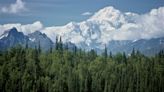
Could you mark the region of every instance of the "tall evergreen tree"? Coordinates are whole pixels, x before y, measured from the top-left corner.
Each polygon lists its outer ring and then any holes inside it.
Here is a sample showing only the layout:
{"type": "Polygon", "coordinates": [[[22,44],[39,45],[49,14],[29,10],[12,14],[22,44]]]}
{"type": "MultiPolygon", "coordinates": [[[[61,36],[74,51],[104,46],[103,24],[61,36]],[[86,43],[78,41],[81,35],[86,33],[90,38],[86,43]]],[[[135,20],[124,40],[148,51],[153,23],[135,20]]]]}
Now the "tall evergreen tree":
{"type": "Polygon", "coordinates": [[[25,48],[28,49],[28,41],[26,41],[25,48]]]}
{"type": "Polygon", "coordinates": [[[112,52],[110,51],[109,57],[112,58],[112,52]]]}
{"type": "Polygon", "coordinates": [[[133,58],[135,55],[135,48],[133,48],[131,55],[133,58]]]}
{"type": "Polygon", "coordinates": [[[107,48],[105,43],[105,48],[103,54],[102,54],[105,59],[106,62],[108,55],[108,53],[107,48]]]}
{"type": "Polygon", "coordinates": [[[56,36],[55,48],[57,51],[59,48],[58,37],[56,36]]]}
{"type": "Polygon", "coordinates": [[[127,63],[127,58],[125,52],[123,52],[123,61],[126,65],[127,63]]]}
{"type": "Polygon", "coordinates": [[[49,53],[52,53],[52,49],[53,51],[52,47],[53,46],[50,46],[49,53]]]}
{"type": "Polygon", "coordinates": [[[41,47],[40,42],[39,40],[38,47],[38,52],[40,55],[41,51],[41,47]]]}
{"type": "Polygon", "coordinates": [[[62,52],[63,50],[63,44],[61,36],[60,37],[59,44],[59,48],[62,52]]]}

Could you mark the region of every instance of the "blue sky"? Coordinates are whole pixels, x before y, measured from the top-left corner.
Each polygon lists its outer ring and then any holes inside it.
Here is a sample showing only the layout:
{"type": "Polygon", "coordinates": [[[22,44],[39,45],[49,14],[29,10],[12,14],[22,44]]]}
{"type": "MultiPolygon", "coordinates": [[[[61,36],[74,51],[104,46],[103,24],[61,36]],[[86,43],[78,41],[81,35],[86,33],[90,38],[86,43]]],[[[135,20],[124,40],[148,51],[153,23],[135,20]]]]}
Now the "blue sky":
{"type": "Polygon", "coordinates": [[[71,21],[73,21],[78,22],[86,19],[90,17],[91,15],[86,16],[82,15],[83,13],[88,12],[93,13],[107,6],[112,6],[121,11],[126,12],[133,12],[137,13],[142,14],[149,12],[150,10],[154,8],[158,8],[162,6],[164,6],[164,0],[17,0],[19,2],[16,4],[16,0],[4,0],[0,0],[0,24],[13,23],[29,24],[34,22],[36,21],[40,21],[46,26],[62,25],[66,24],[71,21]],[[23,1],[23,5],[24,4],[22,7],[22,3],[19,1],[23,1]],[[15,9],[12,10],[10,9],[14,7],[15,9]],[[15,3],[16,5],[14,6],[15,3]]]}

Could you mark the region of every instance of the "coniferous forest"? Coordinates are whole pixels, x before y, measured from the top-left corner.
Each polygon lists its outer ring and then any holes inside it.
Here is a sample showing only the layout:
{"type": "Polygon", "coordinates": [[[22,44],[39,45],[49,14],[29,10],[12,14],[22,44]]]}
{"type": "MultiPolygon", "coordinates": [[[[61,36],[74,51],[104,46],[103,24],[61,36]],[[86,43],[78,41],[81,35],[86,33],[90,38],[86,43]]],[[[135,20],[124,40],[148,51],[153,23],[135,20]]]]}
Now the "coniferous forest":
{"type": "Polygon", "coordinates": [[[28,46],[23,47],[19,46],[10,49],[6,51],[0,53],[0,92],[164,92],[164,52],[160,51],[157,55],[151,57],[145,56],[136,50],[132,51],[131,55],[127,56],[123,53],[119,53],[115,55],[108,54],[106,50],[111,48],[105,48],[103,53],[101,55],[96,53],[96,51],[92,50],[87,52],[75,47],[72,51],[68,47],[64,48],[62,43],[59,41],[54,49],[50,48],[49,52],[43,52],[39,46],[34,49],[28,48],[28,46]]]}

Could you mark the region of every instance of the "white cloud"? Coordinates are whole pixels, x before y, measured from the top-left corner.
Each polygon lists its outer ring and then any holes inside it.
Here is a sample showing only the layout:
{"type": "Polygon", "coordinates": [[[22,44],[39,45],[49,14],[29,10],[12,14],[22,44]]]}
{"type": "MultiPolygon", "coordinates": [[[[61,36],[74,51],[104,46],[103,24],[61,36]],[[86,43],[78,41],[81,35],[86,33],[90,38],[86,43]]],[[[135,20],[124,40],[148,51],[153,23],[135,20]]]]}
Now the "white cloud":
{"type": "MultiPolygon", "coordinates": [[[[121,28],[119,30],[117,34],[114,35],[120,35],[116,38],[113,39],[122,40],[131,40],[142,39],[146,39],[162,37],[164,36],[164,21],[163,23],[164,19],[164,7],[161,7],[157,9],[152,9],[150,12],[145,14],[140,15],[139,14],[137,18],[134,18],[133,23],[132,22],[129,26],[128,24],[130,23],[127,23],[123,24],[121,28]],[[124,38],[121,38],[122,37],[124,38]]],[[[127,22],[129,22],[128,20],[127,22]]]]}
{"type": "Polygon", "coordinates": [[[8,24],[0,25],[0,31],[1,29],[0,34],[1,36],[4,32],[5,31],[6,31],[14,27],[16,27],[19,32],[22,32],[26,35],[36,31],[41,31],[39,30],[43,29],[43,24],[39,21],[34,22],[33,24],[29,24],[23,25],[19,23],[12,24],[8,24]]]}
{"type": "Polygon", "coordinates": [[[27,8],[25,6],[25,2],[24,2],[21,0],[15,0],[17,1],[13,4],[11,4],[8,6],[0,7],[0,11],[1,13],[5,13],[14,14],[22,12],[27,10],[27,8]]]}
{"type": "Polygon", "coordinates": [[[90,12],[85,12],[80,15],[86,16],[89,16],[93,14],[90,12]]]}

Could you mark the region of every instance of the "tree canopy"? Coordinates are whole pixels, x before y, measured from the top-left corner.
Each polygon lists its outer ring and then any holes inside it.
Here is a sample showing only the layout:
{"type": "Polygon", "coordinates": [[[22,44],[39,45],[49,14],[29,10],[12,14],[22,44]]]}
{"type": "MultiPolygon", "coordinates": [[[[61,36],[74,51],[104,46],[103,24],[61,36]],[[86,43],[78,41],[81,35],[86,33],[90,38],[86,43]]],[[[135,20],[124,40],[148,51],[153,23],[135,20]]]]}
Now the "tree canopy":
{"type": "Polygon", "coordinates": [[[93,50],[86,52],[76,47],[74,50],[64,49],[61,39],[57,45],[56,49],[51,48],[49,52],[43,52],[38,48],[32,49],[30,48],[18,46],[9,50],[4,52],[0,52],[0,91],[3,92],[164,92],[164,52],[160,51],[156,56],[150,57],[145,56],[137,51],[133,50],[132,54],[130,56],[126,56],[125,53],[119,53],[113,56],[111,51],[108,56],[106,46],[103,54],[99,55],[93,50]]]}

